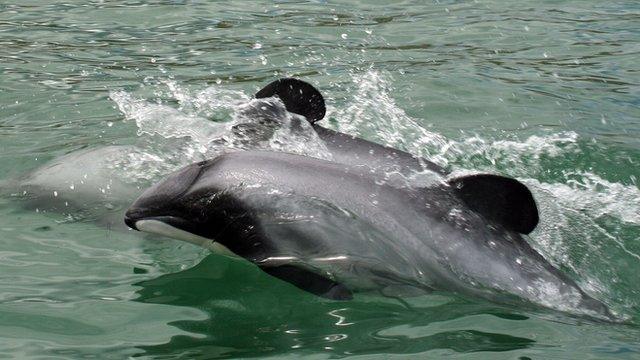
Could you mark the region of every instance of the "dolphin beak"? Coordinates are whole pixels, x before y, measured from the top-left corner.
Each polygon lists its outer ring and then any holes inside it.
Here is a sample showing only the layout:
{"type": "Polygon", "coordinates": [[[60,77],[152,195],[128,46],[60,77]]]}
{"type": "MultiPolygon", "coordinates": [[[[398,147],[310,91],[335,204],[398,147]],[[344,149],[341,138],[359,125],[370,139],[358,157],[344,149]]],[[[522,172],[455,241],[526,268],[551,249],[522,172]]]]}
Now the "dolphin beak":
{"type": "Polygon", "coordinates": [[[124,221],[127,226],[132,229],[135,230],[139,231],[139,230],[136,226],[136,220],[127,214],[124,218],[124,221]]]}
{"type": "Polygon", "coordinates": [[[175,238],[192,242],[194,237],[202,238],[197,241],[198,245],[203,238],[197,234],[197,224],[177,216],[163,215],[157,215],[152,212],[139,209],[130,209],[125,215],[124,220],[125,224],[132,229],[143,232],[152,233],[164,236],[175,238]]]}
{"type": "Polygon", "coordinates": [[[141,224],[151,222],[162,223],[180,230],[192,233],[197,233],[197,225],[194,223],[178,216],[164,215],[160,215],[158,216],[149,212],[141,211],[138,209],[130,209],[125,215],[124,220],[125,224],[132,229],[139,231],[146,231],[141,224]]]}
{"type": "Polygon", "coordinates": [[[131,228],[140,231],[138,222],[146,219],[153,218],[181,228],[185,226],[187,231],[194,225],[181,218],[167,215],[176,213],[175,208],[179,201],[179,197],[187,191],[197,179],[204,167],[208,165],[211,161],[204,161],[198,163],[192,164],[171,174],[165,179],[146,190],[133,204],[126,213],[124,219],[125,224],[131,228]]]}
{"type": "Polygon", "coordinates": [[[230,257],[236,258],[239,257],[223,245],[218,243],[211,239],[198,235],[197,228],[197,224],[176,216],[150,216],[146,217],[135,216],[136,213],[129,211],[125,216],[124,222],[132,229],[152,234],[160,235],[194,244],[210,250],[216,253],[230,257]]]}

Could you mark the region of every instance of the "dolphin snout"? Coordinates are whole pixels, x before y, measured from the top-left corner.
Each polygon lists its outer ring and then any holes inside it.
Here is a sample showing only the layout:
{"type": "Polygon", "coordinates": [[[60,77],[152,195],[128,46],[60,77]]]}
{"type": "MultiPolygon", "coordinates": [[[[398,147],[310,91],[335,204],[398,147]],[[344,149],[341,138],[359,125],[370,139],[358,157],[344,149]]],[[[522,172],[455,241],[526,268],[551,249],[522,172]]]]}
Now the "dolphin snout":
{"type": "Polygon", "coordinates": [[[129,211],[127,211],[126,215],[125,213],[124,221],[127,226],[132,229],[136,230],[140,231],[139,230],[136,226],[136,221],[137,221],[134,217],[130,216],[129,211]]]}
{"type": "MultiPolygon", "coordinates": [[[[177,205],[184,194],[188,192],[191,187],[197,180],[202,170],[210,161],[203,161],[203,162],[192,164],[171,174],[167,178],[148,189],[133,203],[124,216],[124,221],[127,226],[135,230],[139,230],[135,223],[141,220],[153,217],[172,215],[176,210],[177,205]]],[[[182,221],[177,222],[182,223],[182,221]]]]}

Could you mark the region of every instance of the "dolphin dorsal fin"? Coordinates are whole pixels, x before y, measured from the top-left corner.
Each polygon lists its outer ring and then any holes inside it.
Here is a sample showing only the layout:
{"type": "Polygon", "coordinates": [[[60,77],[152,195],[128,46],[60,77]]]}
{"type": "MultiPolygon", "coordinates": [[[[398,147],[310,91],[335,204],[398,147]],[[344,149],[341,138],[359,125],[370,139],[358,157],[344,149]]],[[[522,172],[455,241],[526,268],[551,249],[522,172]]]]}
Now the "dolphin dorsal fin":
{"type": "Polygon", "coordinates": [[[469,208],[490,220],[502,225],[507,229],[524,234],[528,234],[535,229],[539,221],[538,210],[534,199],[529,189],[516,179],[490,174],[476,174],[452,179],[448,181],[455,193],[469,208]]]}
{"type": "Polygon", "coordinates": [[[326,110],[324,98],[318,90],[308,83],[294,78],[283,78],[272,82],[259,91],[255,95],[256,98],[264,98],[278,96],[285,105],[286,109],[290,112],[305,116],[310,123],[314,123],[320,120],[325,116],[326,110]]]}

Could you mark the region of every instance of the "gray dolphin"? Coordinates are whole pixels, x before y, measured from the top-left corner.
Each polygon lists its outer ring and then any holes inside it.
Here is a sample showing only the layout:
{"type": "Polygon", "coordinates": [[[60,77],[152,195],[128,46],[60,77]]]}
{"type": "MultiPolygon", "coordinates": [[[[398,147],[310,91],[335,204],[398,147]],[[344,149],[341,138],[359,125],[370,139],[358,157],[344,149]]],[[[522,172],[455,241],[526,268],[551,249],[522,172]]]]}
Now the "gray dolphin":
{"type": "MultiPolygon", "coordinates": [[[[438,174],[447,174],[447,170],[440,166],[428,160],[403,151],[323,127],[319,122],[325,117],[326,107],[322,94],[310,84],[295,78],[282,78],[270,83],[255,94],[255,99],[262,99],[276,97],[280,99],[290,113],[302,115],[311,125],[314,131],[323,142],[331,156],[332,161],[355,166],[365,166],[378,172],[397,172],[406,176],[425,171],[429,171],[438,174]]],[[[278,122],[278,116],[267,116],[270,112],[275,113],[268,104],[254,104],[251,113],[247,116],[261,119],[260,125],[264,128],[269,122],[273,123],[278,122]]]]}
{"type": "Polygon", "coordinates": [[[495,175],[474,175],[437,182],[428,187],[394,186],[386,183],[366,169],[292,154],[258,151],[240,151],[187,166],[145,191],[126,213],[125,223],[134,229],[167,236],[200,245],[224,254],[248,260],[269,274],[314,294],[333,299],[348,299],[355,292],[399,286],[425,290],[436,289],[458,292],[497,301],[520,299],[566,311],[613,318],[606,306],[588,295],[573,281],[549,263],[526,242],[520,234],[531,232],[538,222],[537,208],[529,190],[516,180],[495,175]]]}
{"type": "MultiPolygon", "coordinates": [[[[71,214],[75,217],[89,217],[112,228],[122,227],[122,210],[148,186],[146,180],[129,176],[129,172],[149,172],[153,174],[175,166],[171,164],[158,166],[158,161],[150,168],[141,160],[154,157],[153,152],[149,156],[146,149],[130,145],[112,145],[80,150],[55,159],[29,173],[18,178],[0,182],[0,195],[10,194],[23,200],[25,204],[34,209],[71,214]]],[[[277,80],[269,84],[256,94],[256,99],[238,108],[239,123],[232,126],[230,134],[225,134],[224,139],[232,139],[231,143],[213,144],[212,148],[220,151],[230,144],[239,149],[260,149],[269,148],[269,140],[277,129],[283,126],[282,122],[293,114],[303,115],[300,119],[311,124],[303,132],[316,134],[326,148],[333,161],[356,166],[365,166],[380,172],[395,171],[407,175],[427,168],[441,174],[447,173],[443,169],[432,163],[408,153],[325,128],[316,124],[325,114],[324,100],[319,91],[309,84],[298,79],[286,78],[277,80]]]]}

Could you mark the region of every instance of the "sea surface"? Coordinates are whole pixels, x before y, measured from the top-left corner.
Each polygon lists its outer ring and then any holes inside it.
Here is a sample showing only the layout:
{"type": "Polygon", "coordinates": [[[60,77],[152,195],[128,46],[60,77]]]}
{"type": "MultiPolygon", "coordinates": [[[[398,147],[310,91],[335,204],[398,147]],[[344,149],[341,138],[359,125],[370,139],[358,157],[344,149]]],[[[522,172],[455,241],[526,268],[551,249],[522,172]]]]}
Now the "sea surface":
{"type": "MultiPolygon", "coordinates": [[[[97,359],[324,358],[571,359],[640,359],[640,3],[636,1],[292,1],[33,1],[0,1],[0,359],[97,359]],[[329,107],[324,126],[421,155],[459,174],[489,172],[515,177],[531,188],[540,209],[541,224],[527,239],[533,247],[618,315],[618,322],[601,321],[547,308],[507,306],[440,291],[404,300],[362,294],[347,302],[319,299],[250,266],[181,242],[131,232],[104,219],[118,219],[140,191],[183,165],[219,154],[230,146],[228,124],[242,120],[241,108],[264,84],[288,75],[313,83],[323,94],[329,107]],[[22,186],[27,183],[50,184],[36,200],[22,186]],[[90,199],[75,205],[68,202],[80,197],[90,199]],[[64,206],[50,206],[64,198],[64,206]]],[[[268,148],[322,157],[321,147],[285,133],[265,143],[268,148]]]]}

